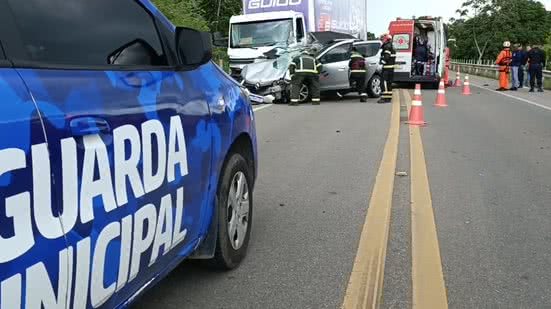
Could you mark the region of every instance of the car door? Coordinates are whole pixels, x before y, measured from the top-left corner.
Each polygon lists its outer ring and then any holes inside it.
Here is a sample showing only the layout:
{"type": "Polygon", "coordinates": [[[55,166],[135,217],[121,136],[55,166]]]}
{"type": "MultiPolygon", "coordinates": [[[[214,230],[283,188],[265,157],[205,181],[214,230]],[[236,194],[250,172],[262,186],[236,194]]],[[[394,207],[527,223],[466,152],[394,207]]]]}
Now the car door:
{"type": "MultiPolygon", "coordinates": [[[[69,3],[64,0],[8,0],[20,37],[19,50],[13,48],[14,64],[36,101],[43,119],[48,145],[39,149],[50,165],[55,184],[52,188],[55,201],[50,206],[61,215],[67,246],[73,254],[67,265],[73,285],[66,297],[72,308],[113,307],[131,297],[149,283],[156,275],[188,254],[196,245],[203,227],[201,220],[206,202],[211,160],[210,147],[211,135],[208,129],[209,111],[206,98],[191,71],[175,70],[172,48],[167,41],[174,38],[174,29],[157,21],[141,3],[133,0],[73,0],[69,3]]],[[[46,296],[35,295],[29,297],[49,297],[58,293],[57,285],[45,285],[46,296]]]]}
{"type": "Polygon", "coordinates": [[[350,88],[349,81],[349,67],[348,67],[350,58],[352,43],[342,43],[331,48],[319,55],[318,60],[323,64],[322,71],[320,75],[320,86],[322,91],[333,90],[342,90],[350,88]]]}
{"type": "Polygon", "coordinates": [[[379,66],[380,58],[380,52],[381,42],[361,42],[359,43],[355,43],[354,45],[362,55],[364,55],[366,59],[367,71],[368,69],[367,76],[369,80],[377,71],[379,66]]]}
{"type": "Polygon", "coordinates": [[[68,289],[66,261],[70,256],[70,252],[65,250],[66,244],[62,234],[62,225],[56,214],[49,209],[51,177],[46,172],[48,168],[41,151],[47,144],[39,113],[22,79],[6,58],[3,50],[12,34],[6,15],[5,2],[0,2],[0,19],[2,23],[0,30],[0,249],[0,308],[19,308],[25,306],[36,308],[41,304],[26,296],[29,289],[38,295],[42,294],[42,287],[46,279],[60,289],[59,304],[64,307],[64,296],[68,289]],[[49,279],[45,269],[52,271],[49,279]]]}

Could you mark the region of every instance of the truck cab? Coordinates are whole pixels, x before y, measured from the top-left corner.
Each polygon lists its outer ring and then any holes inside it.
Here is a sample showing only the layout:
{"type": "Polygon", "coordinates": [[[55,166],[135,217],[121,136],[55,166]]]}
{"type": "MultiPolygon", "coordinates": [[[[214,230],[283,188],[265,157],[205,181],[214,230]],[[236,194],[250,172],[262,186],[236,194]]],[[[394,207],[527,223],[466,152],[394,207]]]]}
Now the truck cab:
{"type": "Polygon", "coordinates": [[[446,52],[447,42],[447,33],[445,25],[440,17],[435,18],[426,16],[424,17],[409,19],[403,19],[399,18],[395,21],[391,22],[389,27],[390,33],[393,37],[393,45],[396,52],[396,64],[394,77],[394,81],[401,82],[430,83],[436,84],[446,76],[446,60],[448,56],[446,52]]]}
{"type": "Polygon", "coordinates": [[[255,61],[255,59],[263,57],[264,53],[272,49],[276,46],[287,47],[292,47],[300,45],[305,45],[307,40],[306,35],[305,19],[303,13],[292,11],[283,11],[279,12],[267,12],[235,16],[230,19],[229,41],[228,52],[230,62],[231,76],[239,80],[244,66],[255,61]]]}

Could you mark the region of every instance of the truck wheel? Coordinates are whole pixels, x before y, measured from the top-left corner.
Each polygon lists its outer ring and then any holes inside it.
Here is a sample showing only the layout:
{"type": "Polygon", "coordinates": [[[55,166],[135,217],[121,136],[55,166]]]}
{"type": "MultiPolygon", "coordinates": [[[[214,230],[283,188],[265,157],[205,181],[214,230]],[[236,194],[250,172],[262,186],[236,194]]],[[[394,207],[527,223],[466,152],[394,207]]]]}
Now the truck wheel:
{"type": "Polygon", "coordinates": [[[249,242],[252,227],[253,201],[252,175],[246,161],[243,156],[237,153],[232,153],[226,163],[220,181],[217,193],[218,221],[218,232],[215,253],[213,259],[209,261],[210,266],[220,269],[229,270],[236,268],[242,261],[245,258],[249,242]]]}
{"type": "Polygon", "coordinates": [[[381,96],[382,90],[381,86],[382,84],[382,80],[380,76],[378,75],[374,75],[371,79],[368,84],[367,90],[369,97],[374,98],[378,98],[381,96]]]}

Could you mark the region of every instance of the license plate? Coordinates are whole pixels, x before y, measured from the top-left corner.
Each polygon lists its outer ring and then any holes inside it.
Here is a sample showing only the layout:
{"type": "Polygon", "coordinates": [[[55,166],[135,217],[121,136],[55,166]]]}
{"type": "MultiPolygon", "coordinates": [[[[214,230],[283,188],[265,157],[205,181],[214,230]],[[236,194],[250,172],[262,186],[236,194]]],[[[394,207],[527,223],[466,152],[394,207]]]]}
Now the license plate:
{"type": "Polygon", "coordinates": [[[264,101],[264,97],[258,95],[252,94],[250,94],[249,97],[252,102],[259,103],[263,103],[264,101]]]}

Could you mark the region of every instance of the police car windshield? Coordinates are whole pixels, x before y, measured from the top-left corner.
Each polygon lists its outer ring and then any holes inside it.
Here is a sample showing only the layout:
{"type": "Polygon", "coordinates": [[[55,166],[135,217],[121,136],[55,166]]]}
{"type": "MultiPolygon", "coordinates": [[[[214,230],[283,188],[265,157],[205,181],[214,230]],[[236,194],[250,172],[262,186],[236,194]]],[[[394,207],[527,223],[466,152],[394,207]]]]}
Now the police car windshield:
{"type": "Polygon", "coordinates": [[[285,19],[281,20],[259,21],[244,23],[233,24],[231,30],[231,48],[246,48],[266,46],[271,46],[279,44],[287,44],[293,29],[292,19],[285,19]]]}

